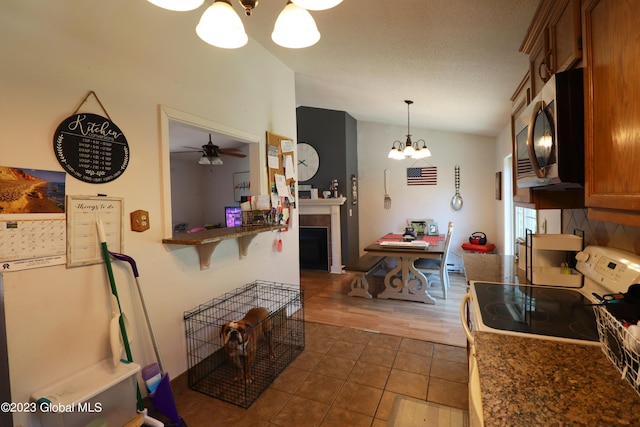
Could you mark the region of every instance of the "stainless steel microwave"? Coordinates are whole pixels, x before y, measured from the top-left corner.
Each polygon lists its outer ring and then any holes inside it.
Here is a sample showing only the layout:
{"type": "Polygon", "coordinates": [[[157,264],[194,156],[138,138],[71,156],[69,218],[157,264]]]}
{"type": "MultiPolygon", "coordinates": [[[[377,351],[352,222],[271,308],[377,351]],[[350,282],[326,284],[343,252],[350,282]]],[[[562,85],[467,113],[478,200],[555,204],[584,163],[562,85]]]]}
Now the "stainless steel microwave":
{"type": "Polygon", "coordinates": [[[514,121],[516,159],[516,185],[521,188],[530,187],[553,186],[558,189],[580,187],[584,186],[584,94],[582,69],[574,69],[554,74],[523,112],[514,121]]]}

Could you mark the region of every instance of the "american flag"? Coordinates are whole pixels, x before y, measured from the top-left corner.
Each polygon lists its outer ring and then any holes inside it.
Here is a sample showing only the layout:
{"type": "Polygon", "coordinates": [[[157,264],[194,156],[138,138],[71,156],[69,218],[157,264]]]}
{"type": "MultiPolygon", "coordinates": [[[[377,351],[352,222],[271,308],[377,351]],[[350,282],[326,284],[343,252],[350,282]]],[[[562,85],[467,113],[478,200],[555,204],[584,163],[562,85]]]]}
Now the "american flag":
{"type": "Polygon", "coordinates": [[[428,167],[419,167],[407,168],[407,185],[437,185],[437,167],[433,166],[428,167]]]}

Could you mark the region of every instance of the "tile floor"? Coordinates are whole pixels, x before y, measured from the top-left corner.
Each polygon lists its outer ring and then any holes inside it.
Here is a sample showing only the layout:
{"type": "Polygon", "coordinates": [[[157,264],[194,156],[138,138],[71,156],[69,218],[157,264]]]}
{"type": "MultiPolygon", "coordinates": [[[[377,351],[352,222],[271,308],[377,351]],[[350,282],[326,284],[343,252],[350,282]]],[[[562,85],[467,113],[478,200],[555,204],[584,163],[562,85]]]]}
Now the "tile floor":
{"type": "Polygon", "coordinates": [[[172,388],[178,411],[189,427],[244,426],[316,427],[363,426],[381,427],[386,426],[396,395],[402,395],[465,410],[468,406],[466,349],[349,328],[306,322],[306,349],[290,364],[250,408],[245,409],[188,389],[186,373],[172,381],[172,388]]]}

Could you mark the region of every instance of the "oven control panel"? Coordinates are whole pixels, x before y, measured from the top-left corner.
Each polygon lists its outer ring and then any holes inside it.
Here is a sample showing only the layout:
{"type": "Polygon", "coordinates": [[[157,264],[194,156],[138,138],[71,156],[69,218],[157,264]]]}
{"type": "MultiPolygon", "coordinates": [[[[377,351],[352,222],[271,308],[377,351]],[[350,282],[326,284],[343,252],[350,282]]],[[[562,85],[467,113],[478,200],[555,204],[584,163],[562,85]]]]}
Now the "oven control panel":
{"type": "Polygon", "coordinates": [[[589,246],[576,255],[577,264],[576,269],[582,273],[585,277],[603,286],[611,292],[615,292],[626,291],[630,284],[640,283],[640,256],[632,253],[610,248],[594,246],[589,246]]]}

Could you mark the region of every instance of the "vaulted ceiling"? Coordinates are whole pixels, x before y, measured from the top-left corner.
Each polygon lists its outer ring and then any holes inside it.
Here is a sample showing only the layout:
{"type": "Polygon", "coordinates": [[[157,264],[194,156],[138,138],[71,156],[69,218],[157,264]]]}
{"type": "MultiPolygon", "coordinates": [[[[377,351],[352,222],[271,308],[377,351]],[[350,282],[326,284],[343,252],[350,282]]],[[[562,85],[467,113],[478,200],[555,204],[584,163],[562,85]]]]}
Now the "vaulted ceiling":
{"type": "MultiPolygon", "coordinates": [[[[296,105],[346,111],[357,120],[407,126],[407,108],[404,99],[414,100],[411,110],[411,127],[496,136],[509,122],[512,95],[527,71],[528,59],[518,51],[540,0],[346,0],[329,11],[311,11],[322,37],[316,45],[303,49],[285,49],[272,42],[271,35],[276,18],[286,4],[286,0],[261,0],[250,17],[245,16],[238,2],[232,2],[234,8],[242,18],[248,35],[295,71],[296,105]]],[[[208,3],[190,13],[201,15],[208,3]]]]}

